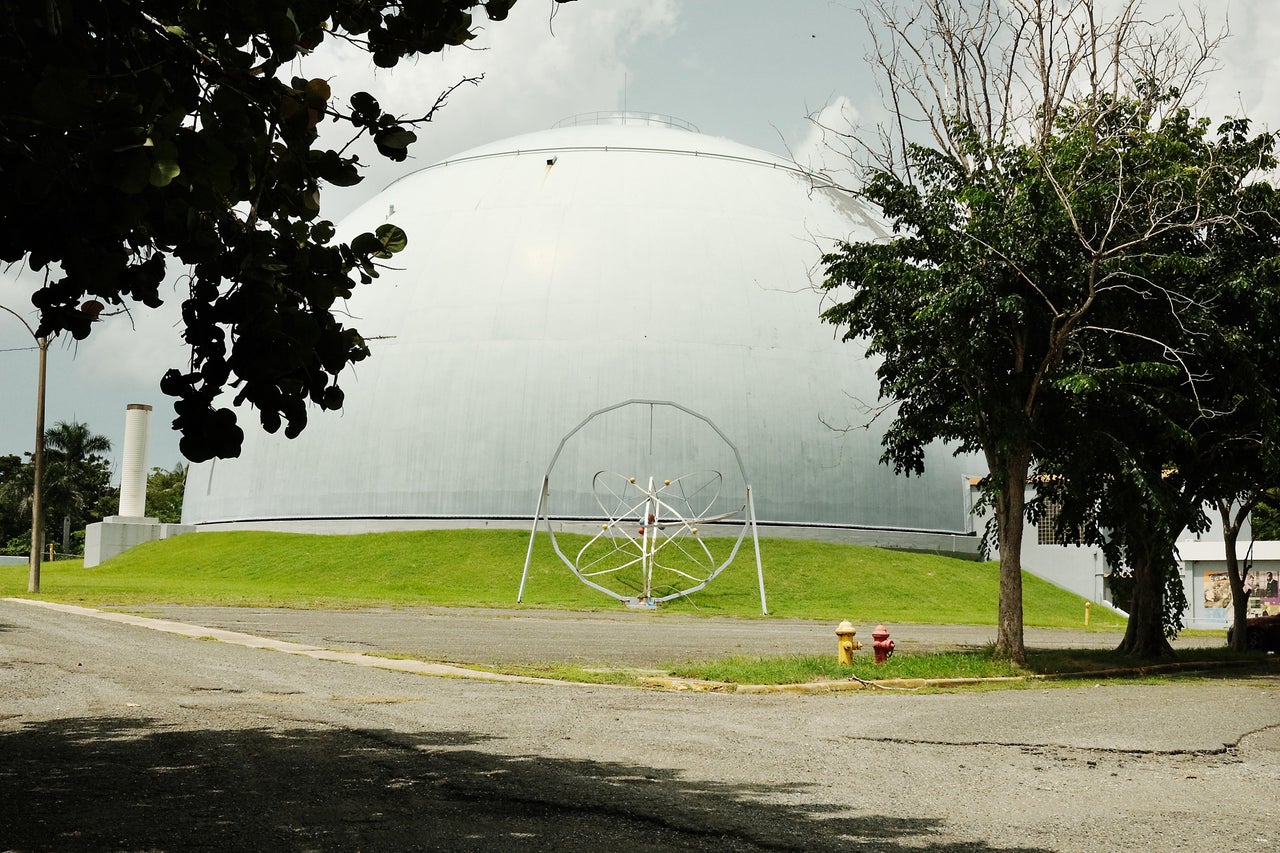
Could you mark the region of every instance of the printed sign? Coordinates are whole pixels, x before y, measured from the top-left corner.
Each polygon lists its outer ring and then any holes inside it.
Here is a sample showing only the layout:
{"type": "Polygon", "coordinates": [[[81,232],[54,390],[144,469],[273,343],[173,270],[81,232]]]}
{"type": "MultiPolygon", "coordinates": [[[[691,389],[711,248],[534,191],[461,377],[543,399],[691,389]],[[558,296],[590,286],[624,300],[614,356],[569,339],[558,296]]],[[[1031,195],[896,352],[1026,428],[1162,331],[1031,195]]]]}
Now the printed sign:
{"type": "MultiPolygon", "coordinates": [[[[1246,573],[1242,587],[1249,595],[1247,610],[1249,616],[1266,615],[1280,613],[1280,578],[1276,571],[1261,571],[1251,570],[1246,573]]],[[[1228,572],[1220,571],[1204,571],[1203,578],[1204,604],[1205,608],[1231,608],[1232,600],[1228,572]]]]}
{"type": "Polygon", "coordinates": [[[1228,574],[1224,571],[1205,571],[1203,577],[1204,603],[1205,608],[1227,608],[1231,606],[1232,598],[1228,574]]]}

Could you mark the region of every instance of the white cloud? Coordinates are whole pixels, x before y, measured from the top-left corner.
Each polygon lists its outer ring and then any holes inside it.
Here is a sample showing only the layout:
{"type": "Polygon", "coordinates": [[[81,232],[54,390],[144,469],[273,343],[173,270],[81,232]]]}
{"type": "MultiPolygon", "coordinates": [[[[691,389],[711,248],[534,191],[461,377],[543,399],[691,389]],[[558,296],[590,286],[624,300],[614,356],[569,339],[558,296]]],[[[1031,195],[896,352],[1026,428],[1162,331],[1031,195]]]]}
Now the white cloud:
{"type": "Polygon", "coordinates": [[[840,95],[810,117],[809,126],[805,134],[792,148],[792,157],[800,166],[824,176],[837,185],[851,187],[856,184],[857,172],[856,164],[865,158],[857,140],[858,135],[870,132],[860,124],[860,115],[850,98],[840,95]]]}
{"type": "Polygon", "coordinates": [[[1208,78],[1201,112],[1214,120],[1229,115],[1244,115],[1253,119],[1256,129],[1280,129],[1280,90],[1280,59],[1274,47],[1280,42],[1280,20],[1276,15],[1277,8],[1271,0],[1224,4],[1221,13],[1229,24],[1231,34],[1220,53],[1221,66],[1208,78]]]}

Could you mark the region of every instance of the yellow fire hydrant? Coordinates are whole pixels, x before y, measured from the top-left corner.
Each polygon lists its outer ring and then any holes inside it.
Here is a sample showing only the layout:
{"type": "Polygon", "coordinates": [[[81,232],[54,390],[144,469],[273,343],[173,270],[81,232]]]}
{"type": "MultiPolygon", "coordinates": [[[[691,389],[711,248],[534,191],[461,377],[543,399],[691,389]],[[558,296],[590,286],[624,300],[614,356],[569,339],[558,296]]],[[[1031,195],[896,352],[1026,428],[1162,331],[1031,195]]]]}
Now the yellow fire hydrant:
{"type": "Polygon", "coordinates": [[[854,639],[857,631],[849,621],[845,620],[838,625],[835,632],[837,637],[838,662],[843,665],[853,665],[853,652],[862,648],[862,644],[854,639]]]}

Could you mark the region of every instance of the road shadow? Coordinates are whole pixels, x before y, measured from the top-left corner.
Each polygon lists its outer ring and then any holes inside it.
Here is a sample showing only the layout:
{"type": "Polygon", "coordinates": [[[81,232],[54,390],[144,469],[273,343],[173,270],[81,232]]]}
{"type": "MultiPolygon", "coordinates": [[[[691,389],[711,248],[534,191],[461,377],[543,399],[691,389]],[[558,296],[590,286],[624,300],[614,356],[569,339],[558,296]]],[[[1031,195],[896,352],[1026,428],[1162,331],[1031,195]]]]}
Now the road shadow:
{"type": "Polygon", "coordinates": [[[641,752],[635,764],[499,755],[481,749],[481,740],[466,732],[406,733],[314,727],[187,730],[126,718],[73,718],[28,724],[0,735],[0,850],[19,851],[163,850],[168,851],[301,850],[755,851],[759,850],[994,851],[982,842],[958,842],[937,819],[878,816],[870,799],[866,809],[854,814],[845,807],[794,803],[808,790],[780,784],[744,785],[690,780],[672,771],[646,766],[641,752]]]}

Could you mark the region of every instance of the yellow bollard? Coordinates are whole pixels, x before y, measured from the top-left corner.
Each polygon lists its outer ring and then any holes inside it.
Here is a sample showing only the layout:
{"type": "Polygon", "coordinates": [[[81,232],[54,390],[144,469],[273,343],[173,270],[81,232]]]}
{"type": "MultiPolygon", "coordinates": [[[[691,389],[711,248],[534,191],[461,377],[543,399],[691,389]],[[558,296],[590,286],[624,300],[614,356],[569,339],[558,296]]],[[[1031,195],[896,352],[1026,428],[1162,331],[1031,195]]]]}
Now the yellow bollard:
{"type": "Polygon", "coordinates": [[[1092,603],[1085,601],[1085,613],[1084,624],[1087,629],[1090,624],[1091,609],[1092,603]]]}
{"type": "Polygon", "coordinates": [[[845,620],[838,625],[835,632],[838,639],[837,647],[838,655],[838,662],[843,665],[853,665],[853,652],[862,648],[861,643],[853,639],[856,634],[856,630],[850,622],[845,620]]]}

